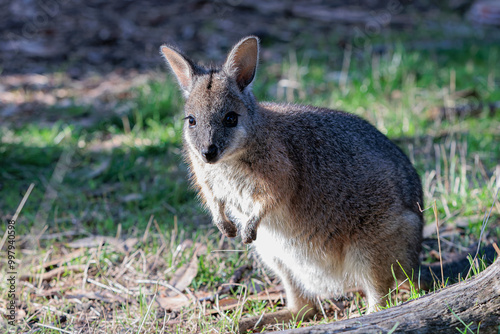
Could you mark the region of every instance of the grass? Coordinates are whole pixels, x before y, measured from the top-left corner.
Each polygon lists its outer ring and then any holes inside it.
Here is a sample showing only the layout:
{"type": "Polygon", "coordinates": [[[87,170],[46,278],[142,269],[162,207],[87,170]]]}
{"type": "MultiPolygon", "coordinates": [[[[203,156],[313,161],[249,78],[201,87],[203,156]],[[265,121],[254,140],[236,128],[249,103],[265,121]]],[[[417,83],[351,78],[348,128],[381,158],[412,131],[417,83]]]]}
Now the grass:
{"type": "MultiPolygon", "coordinates": [[[[18,323],[20,332],[38,326],[40,333],[58,333],[63,329],[69,331],[138,332],[232,332],[240,316],[263,314],[281,308],[282,302],[272,290],[278,284],[238,241],[223,239],[200,208],[194,192],[189,188],[181,151],[182,101],[175,82],[169,78],[155,77],[148,84],[133,89],[131,96],[116,107],[126,110],[123,114],[112,114],[86,126],[75,125],[74,119],[97,112],[88,107],[72,106],[53,109],[66,115],[61,120],[41,126],[29,120],[16,127],[0,125],[0,212],[3,219],[11,217],[31,182],[36,184],[16,224],[20,272],[33,275],[17,285],[23,316],[18,323]],[[119,236],[132,242],[132,248],[125,250],[114,245],[88,244],[83,247],[84,251],[60,265],[46,263],[74,251],[67,243],[91,235],[119,236]],[[180,299],[196,295],[199,301],[179,307],[161,308],[157,302],[174,303],[171,290],[160,283],[172,281],[177,273],[183,273],[188,284],[180,299]],[[243,266],[249,264],[254,268],[244,274],[241,283],[218,296],[213,295],[243,266]],[[60,267],[84,269],[68,270],[49,280],[42,280],[36,274],[60,267]],[[38,231],[45,232],[36,242],[37,253],[22,244],[38,231]],[[87,282],[85,276],[109,288],[87,282]],[[267,294],[270,298],[244,299],[267,294]],[[189,278],[189,265],[192,261],[195,266],[189,278]],[[158,284],[140,283],[146,280],[159,281],[158,284]],[[99,297],[88,291],[99,291],[99,297]]],[[[496,241],[500,236],[500,203],[493,197],[500,184],[500,112],[491,115],[487,107],[481,107],[475,114],[435,117],[440,107],[472,106],[500,101],[500,48],[478,38],[463,38],[460,48],[415,50],[407,45],[408,36],[403,33],[385,37],[389,47],[384,53],[372,53],[367,50],[336,50],[333,54],[322,49],[315,53],[306,48],[290,53],[282,63],[262,62],[254,85],[257,98],[298,102],[345,110],[361,115],[396,142],[411,158],[422,178],[427,206],[436,199],[438,220],[449,229],[441,238],[446,253],[470,245],[479,238],[484,213],[493,207],[485,238],[496,241]]],[[[329,318],[312,323],[322,323],[364,313],[364,302],[361,296],[354,294],[348,299],[338,301],[326,300],[323,305],[329,318]]],[[[423,292],[412,289],[396,297],[394,303],[420,296],[423,292]]],[[[270,327],[269,331],[310,325],[299,321],[270,327]]],[[[424,244],[426,262],[437,260],[428,252],[436,246],[431,242],[424,244]]],[[[425,210],[426,222],[434,225],[434,212],[425,210]]],[[[8,300],[1,279],[0,300],[8,300]]],[[[1,257],[1,274],[5,275],[5,257],[1,257]]]]}

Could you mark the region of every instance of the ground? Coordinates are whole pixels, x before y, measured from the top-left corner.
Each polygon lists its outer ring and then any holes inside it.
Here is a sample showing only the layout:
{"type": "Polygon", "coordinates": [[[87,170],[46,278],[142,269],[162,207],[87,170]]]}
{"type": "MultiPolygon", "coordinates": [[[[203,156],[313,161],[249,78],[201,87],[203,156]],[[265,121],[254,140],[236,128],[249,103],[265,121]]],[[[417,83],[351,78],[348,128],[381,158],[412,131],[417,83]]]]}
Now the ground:
{"type": "MultiPolygon", "coordinates": [[[[28,1],[0,2],[0,216],[5,223],[0,229],[0,327],[24,333],[205,332],[233,332],[239,319],[282,308],[286,297],[279,283],[238,239],[230,240],[221,236],[199,204],[189,184],[181,149],[182,97],[158,53],[161,43],[174,43],[199,62],[222,62],[229,47],[242,37],[253,33],[261,38],[262,50],[254,90],[258,99],[305,103],[349,111],[364,117],[395,142],[407,153],[421,175],[425,197],[424,263],[444,260],[478,242],[497,243],[500,235],[500,205],[497,197],[500,186],[500,35],[497,27],[472,24],[468,19],[471,2],[358,1],[347,7],[340,2],[306,1],[173,1],[169,2],[28,1]],[[17,306],[16,327],[9,326],[9,291],[14,289],[17,306]],[[10,284],[8,272],[15,272],[16,284],[10,284]],[[437,241],[436,223],[439,227],[440,248],[437,241]]],[[[299,327],[362,315],[365,310],[364,295],[352,290],[344,298],[322,300],[325,319],[270,326],[268,330],[299,327]]],[[[393,304],[420,295],[422,291],[398,289],[393,304]]]]}

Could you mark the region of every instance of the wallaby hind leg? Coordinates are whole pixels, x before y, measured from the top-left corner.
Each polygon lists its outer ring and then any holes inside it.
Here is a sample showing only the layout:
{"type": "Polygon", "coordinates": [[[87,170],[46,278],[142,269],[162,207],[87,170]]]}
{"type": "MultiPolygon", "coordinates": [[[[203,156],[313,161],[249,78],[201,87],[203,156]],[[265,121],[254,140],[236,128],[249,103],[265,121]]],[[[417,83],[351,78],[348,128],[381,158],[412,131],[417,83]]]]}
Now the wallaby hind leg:
{"type": "Polygon", "coordinates": [[[364,289],[366,295],[367,301],[368,306],[366,314],[369,314],[377,311],[386,306],[391,297],[390,290],[394,284],[394,280],[389,279],[385,279],[385,280],[377,282],[379,284],[366,286],[364,289]]]}
{"type": "Polygon", "coordinates": [[[368,314],[380,308],[379,306],[386,306],[391,297],[391,290],[400,283],[408,279],[413,280],[415,276],[414,271],[419,265],[418,255],[420,251],[421,238],[420,240],[421,219],[418,215],[410,211],[406,211],[400,215],[394,216],[393,221],[390,225],[397,227],[388,233],[387,230],[383,237],[378,237],[379,240],[389,240],[388,244],[381,244],[372,244],[369,248],[375,250],[376,256],[371,255],[371,275],[366,281],[371,283],[365,285],[365,291],[368,301],[368,314]]]}
{"type": "Polygon", "coordinates": [[[282,283],[285,289],[286,297],[286,305],[288,310],[299,320],[312,318],[318,311],[316,299],[305,295],[300,287],[293,279],[290,270],[283,265],[281,261],[275,260],[276,267],[282,283]]]}

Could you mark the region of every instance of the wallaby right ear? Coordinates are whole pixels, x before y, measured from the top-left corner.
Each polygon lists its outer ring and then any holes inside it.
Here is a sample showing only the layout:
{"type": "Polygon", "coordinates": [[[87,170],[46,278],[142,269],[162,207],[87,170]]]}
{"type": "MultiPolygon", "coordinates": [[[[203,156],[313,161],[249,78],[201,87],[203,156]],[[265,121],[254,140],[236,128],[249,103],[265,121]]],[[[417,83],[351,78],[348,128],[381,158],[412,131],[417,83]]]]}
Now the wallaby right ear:
{"type": "Polygon", "coordinates": [[[167,63],[176,77],[182,90],[184,97],[187,98],[191,90],[192,83],[195,70],[193,63],[179,52],[176,50],[166,45],[162,45],[160,49],[167,63]]]}
{"type": "Polygon", "coordinates": [[[241,91],[251,84],[255,76],[258,63],[259,53],[259,41],[257,37],[253,36],[250,36],[245,38],[235,45],[229,54],[224,65],[224,68],[226,72],[234,77],[241,91]]]}

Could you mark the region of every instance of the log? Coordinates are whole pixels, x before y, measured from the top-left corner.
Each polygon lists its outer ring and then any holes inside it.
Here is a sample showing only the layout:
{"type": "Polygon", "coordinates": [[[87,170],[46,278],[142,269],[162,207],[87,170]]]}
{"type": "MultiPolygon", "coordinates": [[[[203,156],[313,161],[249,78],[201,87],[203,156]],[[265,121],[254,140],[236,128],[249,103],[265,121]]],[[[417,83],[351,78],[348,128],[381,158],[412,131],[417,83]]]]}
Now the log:
{"type": "Polygon", "coordinates": [[[479,328],[479,333],[500,333],[500,260],[497,260],[483,272],[470,279],[397,306],[361,317],[339,321],[333,323],[278,332],[285,334],[310,334],[359,333],[399,333],[403,332],[422,333],[458,333],[457,328],[465,334],[466,324],[470,327],[467,333],[477,333],[479,328]]]}

